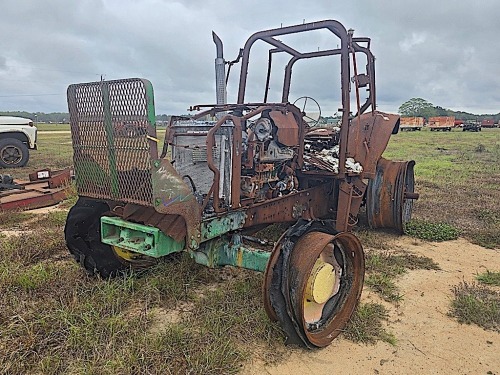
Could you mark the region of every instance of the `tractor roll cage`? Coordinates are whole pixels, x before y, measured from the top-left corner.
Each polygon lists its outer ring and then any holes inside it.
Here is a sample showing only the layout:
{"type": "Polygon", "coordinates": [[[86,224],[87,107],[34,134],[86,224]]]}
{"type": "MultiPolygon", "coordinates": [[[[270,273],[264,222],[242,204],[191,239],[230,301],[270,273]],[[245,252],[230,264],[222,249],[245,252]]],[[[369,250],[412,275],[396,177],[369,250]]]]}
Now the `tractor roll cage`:
{"type": "Polygon", "coordinates": [[[353,38],[353,30],[346,31],[343,25],[334,20],[324,20],[326,21],[315,22],[258,32],[252,35],[245,44],[244,48],[240,52],[241,66],[237,104],[244,104],[250,52],[252,47],[256,41],[261,40],[274,47],[269,50],[268,70],[264,95],[264,103],[267,103],[267,94],[269,90],[269,86],[272,64],[272,54],[280,52],[285,52],[292,56],[286,66],[282,94],[282,103],[288,102],[293,64],[299,60],[320,57],[340,55],[341,61],[341,85],[343,118],[342,123],[349,121],[350,103],[350,70],[349,55],[352,54],[354,69],[357,71],[355,53],[364,53],[367,59],[366,74],[359,76],[355,70],[354,82],[357,90],[361,87],[369,86],[369,95],[364,104],[359,106],[357,113],[362,114],[371,106],[372,110],[376,110],[375,76],[374,57],[370,50],[370,38],[353,38]],[[328,30],[340,39],[340,48],[314,51],[315,52],[300,52],[275,37],[313,31],[322,29],[328,30]]]}

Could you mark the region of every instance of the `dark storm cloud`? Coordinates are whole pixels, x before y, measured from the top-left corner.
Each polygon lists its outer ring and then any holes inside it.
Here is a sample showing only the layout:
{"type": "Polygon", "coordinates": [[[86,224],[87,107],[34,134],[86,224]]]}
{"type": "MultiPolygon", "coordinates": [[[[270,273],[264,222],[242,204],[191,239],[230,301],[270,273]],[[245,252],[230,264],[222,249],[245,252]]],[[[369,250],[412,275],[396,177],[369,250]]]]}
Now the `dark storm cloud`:
{"type": "MultiPolygon", "coordinates": [[[[226,59],[233,59],[248,36],[259,30],[324,19],[337,19],[348,28],[355,28],[355,35],[372,37],[372,49],[377,57],[377,90],[380,109],[395,112],[400,104],[413,97],[423,97],[438,106],[481,113],[498,113],[500,77],[496,72],[500,53],[495,47],[495,39],[500,33],[500,25],[496,19],[500,9],[500,2],[489,0],[474,3],[467,1],[391,1],[387,0],[346,2],[328,0],[311,2],[273,1],[236,2],[227,0],[168,1],[164,0],[85,0],[74,2],[59,0],[34,1],[26,0],[0,0],[3,21],[0,29],[0,110],[66,111],[65,91],[69,83],[99,80],[102,73],[107,79],[139,76],[150,79],[155,87],[157,113],[185,113],[188,105],[214,102],[214,46],[211,39],[211,30],[215,30],[223,40],[226,59]]],[[[312,69],[297,70],[297,77],[301,77],[291,91],[296,96],[313,92],[326,109],[334,111],[336,104],[326,103],[338,99],[338,77],[327,79],[321,75],[325,70],[319,65],[312,69]]],[[[262,97],[262,73],[258,65],[264,61],[253,59],[255,80],[249,83],[249,96],[262,97]]],[[[327,41],[323,36],[317,41],[302,40],[315,48],[327,41]]],[[[235,89],[230,87],[229,100],[234,101],[235,89]]],[[[277,77],[272,87],[280,86],[277,77]]],[[[237,73],[232,81],[237,81],[237,73]]]]}

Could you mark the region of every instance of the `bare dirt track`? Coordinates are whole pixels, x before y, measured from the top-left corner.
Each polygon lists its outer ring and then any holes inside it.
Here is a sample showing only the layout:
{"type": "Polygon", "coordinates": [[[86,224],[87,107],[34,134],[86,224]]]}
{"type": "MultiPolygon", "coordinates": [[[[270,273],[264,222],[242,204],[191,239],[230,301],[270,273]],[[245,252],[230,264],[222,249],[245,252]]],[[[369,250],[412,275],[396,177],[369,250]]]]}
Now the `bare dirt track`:
{"type": "MultiPolygon", "coordinates": [[[[374,345],[355,344],[342,338],[335,340],[332,345],[324,349],[315,351],[293,350],[290,356],[277,365],[267,364],[257,358],[247,364],[242,373],[247,374],[271,374],[275,375],[288,374],[415,374],[500,374],[500,333],[484,330],[478,326],[460,324],[453,318],[448,316],[453,287],[462,281],[471,282],[475,280],[475,275],[490,270],[500,270],[500,250],[485,249],[462,239],[440,243],[426,243],[404,237],[397,241],[396,246],[416,254],[429,257],[439,264],[441,270],[411,270],[396,282],[405,298],[398,305],[384,304],[391,310],[387,329],[396,336],[397,342],[395,346],[381,342],[374,345]]],[[[381,302],[377,296],[368,290],[364,290],[362,300],[381,302]]]]}

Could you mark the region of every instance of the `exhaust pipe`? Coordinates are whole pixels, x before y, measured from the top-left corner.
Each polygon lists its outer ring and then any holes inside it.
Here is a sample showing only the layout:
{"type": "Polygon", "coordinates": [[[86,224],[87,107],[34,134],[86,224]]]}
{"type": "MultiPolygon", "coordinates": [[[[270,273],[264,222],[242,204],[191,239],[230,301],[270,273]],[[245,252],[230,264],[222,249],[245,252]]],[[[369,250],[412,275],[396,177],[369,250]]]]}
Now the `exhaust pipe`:
{"type": "MultiPolygon", "coordinates": [[[[222,40],[218,37],[216,33],[212,31],[213,40],[216,46],[215,72],[216,84],[216,105],[225,105],[227,102],[227,97],[225,81],[225,61],[223,55],[223,45],[222,40]]],[[[220,114],[221,116],[224,114],[220,114]]]]}

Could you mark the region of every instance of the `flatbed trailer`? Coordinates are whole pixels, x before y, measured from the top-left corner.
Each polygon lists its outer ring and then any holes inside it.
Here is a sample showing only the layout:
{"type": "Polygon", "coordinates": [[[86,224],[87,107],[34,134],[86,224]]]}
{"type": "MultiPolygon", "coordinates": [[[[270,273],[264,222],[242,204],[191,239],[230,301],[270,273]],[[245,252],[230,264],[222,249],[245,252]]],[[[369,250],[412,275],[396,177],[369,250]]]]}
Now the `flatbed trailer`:
{"type": "Polygon", "coordinates": [[[451,131],[451,130],[454,126],[455,121],[455,117],[451,116],[440,116],[438,117],[430,117],[429,120],[428,126],[431,131],[451,131]]]}

